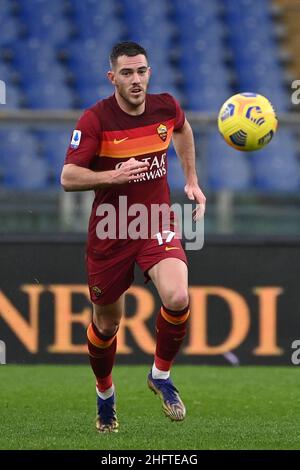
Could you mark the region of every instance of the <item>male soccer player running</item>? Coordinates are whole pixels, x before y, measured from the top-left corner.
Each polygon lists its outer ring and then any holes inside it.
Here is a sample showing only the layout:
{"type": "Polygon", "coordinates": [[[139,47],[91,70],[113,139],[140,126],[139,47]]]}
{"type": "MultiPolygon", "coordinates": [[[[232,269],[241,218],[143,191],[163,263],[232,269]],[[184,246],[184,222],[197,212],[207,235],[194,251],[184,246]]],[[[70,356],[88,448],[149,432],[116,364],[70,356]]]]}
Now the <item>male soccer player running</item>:
{"type": "Polygon", "coordinates": [[[189,312],[187,261],[180,240],[174,237],[169,241],[153,234],[146,239],[134,239],[119,236],[119,196],[126,196],[128,208],[137,203],[142,203],[150,210],[152,205],[165,203],[170,207],[166,154],[171,138],[182,163],[186,179],[185,191],[188,197],[198,203],[199,216],[204,212],[205,198],[198,185],[195,167],[195,152],[192,130],[176,100],[169,94],[146,94],[150,75],[147,54],[143,47],[133,42],[123,42],[114,46],[110,56],[111,69],[108,73],[108,78],[116,89],[114,95],[100,101],[83,113],[76,126],[67,154],[61,177],[62,186],[67,191],[95,190],[95,197],[90,218],[87,251],[87,266],[90,295],[93,306],[93,317],[87,331],[87,337],[90,363],[96,378],[97,410],[96,428],[101,432],[117,432],[118,426],[115,405],[115,392],[112,380],[112,371],[116,350],[118,328],[124,309],[124,294],[133,281],[134,264],[138,263],[147,278],[152,280],[159,294],[162,304],[156,320],[156,348],[153,366],[148,376],[148,387],[161,397],[164,412],[171,420],[179,421],[184,419],[186,412],[185,407],[170,377],[170,368],[185,336],[189,312]],[[103,220],[101,208],[105,204],[111,204],[117,211],[116,236],[104,240],[99,234],[99,220],[103,220]]]}

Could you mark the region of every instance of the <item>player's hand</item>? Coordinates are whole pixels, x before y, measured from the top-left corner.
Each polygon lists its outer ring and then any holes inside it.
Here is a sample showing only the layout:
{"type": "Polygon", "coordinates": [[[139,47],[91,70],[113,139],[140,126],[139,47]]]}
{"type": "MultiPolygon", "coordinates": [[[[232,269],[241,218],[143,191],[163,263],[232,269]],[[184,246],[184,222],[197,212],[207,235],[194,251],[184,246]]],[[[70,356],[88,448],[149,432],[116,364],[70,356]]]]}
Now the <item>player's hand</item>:
{"type": "Polygon", "coordinates": [[[114,184],[122,184],[127,183],[133,180],[138,178],[138,175],[145,172],[149,167],[149,162],[139,161],[134,158],[130,158],[129,160],[125,162],[116,170],[114,170],[114,184]]]}
{"type": "Polygon", "coordinates": [[[198,220],[203,217],[205,212],[206,198],[198,185],[198,184],[193,183],[195,184],[187,184],[184,189],[185,192],[190,200],[195,200],[197,204],[196,203],[196,207],[193,211],[193,219],[194,221],[198,220]]]}

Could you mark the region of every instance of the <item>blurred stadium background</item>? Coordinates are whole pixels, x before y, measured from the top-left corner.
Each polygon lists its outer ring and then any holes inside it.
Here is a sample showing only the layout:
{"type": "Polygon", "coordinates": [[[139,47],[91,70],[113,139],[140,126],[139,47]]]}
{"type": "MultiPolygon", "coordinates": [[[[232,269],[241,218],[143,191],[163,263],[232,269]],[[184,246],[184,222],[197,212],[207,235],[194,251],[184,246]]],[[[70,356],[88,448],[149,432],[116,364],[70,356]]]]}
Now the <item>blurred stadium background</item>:
{"type": "MultiPolygon", "coordinates": [[[[298,48],[300,41],[300,5],[298,0],[152,0],[51,0],[0,0],[0,79],[6,82],[6,103],[0,106],[0,233],[32,233],[85,232],[92,194],[63,194],[58,182],[65,153],[74,124],[81,111],[99,99],[111,94],[112,89],[106,78],[109,51],[115,42],[121,40],[136,40],[148,49],[153,72],[150,91],[155,92],[169,91],[177,97],[189,116],[195,133],[197,149],[197,166],[201,184],[208,196],[205,234],[270,235],[298,235],[300,227],[300,174],[299,105],[292,104],[292,81],[300,77],[300,59],[298,48]],[[266,149],[254,154],[239,153],[224,144],[216,129],[216,115],[220,106],[230,95],[242,91],[255,91],[268,97],[277,110],[280,126],[276,137],[266,149]]],[[[169,182],[176,200],[182,197],[183,177],[178,160],[171,149],[169,157],[169,182]]]]}

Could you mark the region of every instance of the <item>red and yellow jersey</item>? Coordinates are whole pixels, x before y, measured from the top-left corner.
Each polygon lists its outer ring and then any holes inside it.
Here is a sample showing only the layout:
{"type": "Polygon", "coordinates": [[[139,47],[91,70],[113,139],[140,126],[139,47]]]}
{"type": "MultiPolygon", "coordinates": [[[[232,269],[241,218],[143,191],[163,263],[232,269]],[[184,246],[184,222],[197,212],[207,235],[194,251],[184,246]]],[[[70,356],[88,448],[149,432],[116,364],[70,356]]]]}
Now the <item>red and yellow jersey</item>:
{"type": "Polygon", "coordinates": [[[98,206],[105,203],[112,204],[118,213],[119,205],[119,196],[127,196],[127,205],[141,203],[148,207],[154,204],[170,203],[169,190],[167,179],[167,152],[171,139],[173,131],[179,129],[183,126],[185,119],[184,113],[178,103],[170,94],[146,94],[145,110],[140,116],[129,115],[120,108],[114,95],[97,103],[83,113],[77,124],[66,156],[65,163],[70,163],[96,171],[106,171],[116,169],[123,162],[133,157],[138,160],[149,161],[148,170],[129,183],[96,190],[89,226],[89,247],[97,247],[99,243],[96,239],[96,226],[99,219],[96,213],[98,206]]]}

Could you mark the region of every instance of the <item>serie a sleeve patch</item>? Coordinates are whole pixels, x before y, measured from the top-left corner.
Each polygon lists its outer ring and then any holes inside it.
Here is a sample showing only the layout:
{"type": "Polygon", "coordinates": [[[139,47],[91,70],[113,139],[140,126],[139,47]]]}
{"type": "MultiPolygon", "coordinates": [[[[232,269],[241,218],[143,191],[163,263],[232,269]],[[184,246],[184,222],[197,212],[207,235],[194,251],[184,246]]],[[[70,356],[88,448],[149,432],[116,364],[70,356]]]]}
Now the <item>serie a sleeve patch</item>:
{"type": "Polygon", "coordinates": [[[70,146],[73,149],[77,149],[79,146],[81,138],[81,131],[75,129],[73,132],[71,141],[70,146]]]}

